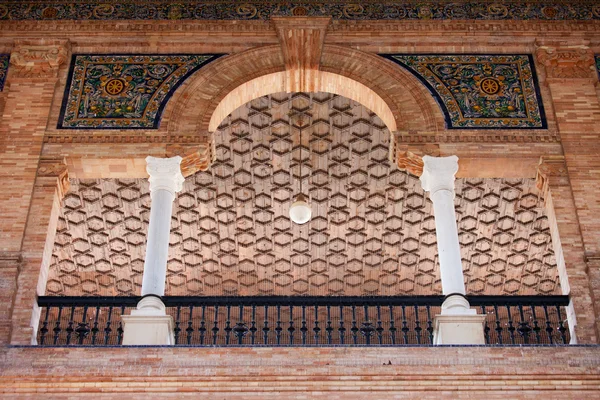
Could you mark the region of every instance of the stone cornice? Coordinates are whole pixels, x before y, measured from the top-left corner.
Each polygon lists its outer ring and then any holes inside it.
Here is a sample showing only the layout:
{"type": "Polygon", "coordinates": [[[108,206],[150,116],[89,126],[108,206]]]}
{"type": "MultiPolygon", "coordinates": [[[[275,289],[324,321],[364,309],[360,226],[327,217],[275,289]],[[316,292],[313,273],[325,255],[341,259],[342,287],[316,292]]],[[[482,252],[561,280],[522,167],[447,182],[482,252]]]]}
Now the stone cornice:
{"type": "Polygon", "coordinates": [[[435,143],[560,143],[560,136],[556,133],[499,133],[487,131],[479,133],[456,134],[432,133],[401,133],[395,135],[395,140],[397,144],[406,143],[404,144],[435,143]]]}
{"type": "MultiPolygon", "coordinates": [[[[93,33],[103,37],[124,32],[159,32],[166,34],[212,33],[245,34],[275,36],[275,31],[271,21],[266,20],[254,21],[137,21],[31,21],[1,21],[0,30],[6,38],[13,32],[21,38],[25,32],[34,38],[42,33],[46,36],[61,37],[66,33],[73,34],[86,34],[93,33]]],[[[442,33],[453,32],[481,35],[491,34],[498,35],[506,35],[512,32],[530,32],[534,34],[540,32],[545,34],[569,32],[600,32],[600,21],[513,21],[486,21],[469,20],[447,21],[420,20],[408,21],[384,21],[368,20],[366,21],[333,21],[328,29],[330,36],[341,32],[345,35],[388,32],[438,32],[442,33]]]]}
{"type": "Polygon", "coordinates": [[[95,134],[77,133],[64,135],[56,134],[49,134],[44,137],[44,142],[50,144],[71,143],[92,144],[99,144],[104,143],[108,144],[119,143],[125,144],[148,143],[199,144],[207,144],[209,141],[208,134],[204,134],[179,136],[165,134],[159,135],[142,135],[110,134],[95,134]]]}

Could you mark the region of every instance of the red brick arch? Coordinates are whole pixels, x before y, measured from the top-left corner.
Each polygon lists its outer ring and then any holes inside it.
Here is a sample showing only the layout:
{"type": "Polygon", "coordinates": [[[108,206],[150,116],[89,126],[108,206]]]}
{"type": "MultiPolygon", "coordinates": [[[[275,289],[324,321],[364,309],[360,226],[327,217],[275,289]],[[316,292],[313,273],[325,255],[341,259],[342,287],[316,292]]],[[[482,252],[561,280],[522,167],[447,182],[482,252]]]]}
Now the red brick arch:
{"type": "MultiPolygon", "coordinates": [[[[285,70],[284,62],[279,45],[257,48],[220,58],[197,72],[186,81],[169,102],[163,120],[170,134],[188,134],[212,132],[224,117],[238,107],[255,98],[283,90],[280,81],[285,70]]],[[[409,73],[390,61],[376,55],[338,45],[324,45],[320,68],[326,90],[358,101],[378,114],[391,130],[408,131],[437,132],[445,129],[443,116],[435,101],[424,86],[409,73]]]]}

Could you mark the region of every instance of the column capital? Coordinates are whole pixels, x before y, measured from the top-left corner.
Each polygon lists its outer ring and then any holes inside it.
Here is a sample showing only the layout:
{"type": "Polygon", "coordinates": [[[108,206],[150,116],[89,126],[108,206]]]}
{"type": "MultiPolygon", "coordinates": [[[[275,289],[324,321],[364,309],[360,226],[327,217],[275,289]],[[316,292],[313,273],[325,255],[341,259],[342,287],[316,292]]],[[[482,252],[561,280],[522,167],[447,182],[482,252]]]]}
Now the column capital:
{"type": "Polygon", "coordinates": [[[146,159],[147,165],[146,169],[149,175],[150,188],[151,194],[158,190],[165,190],[170,192],[174,195],[182,189],[184,178],[181,172],[181,166],[182,157],[176,156],[169,158],[160,158],[149,156],[146,159]]]}
{"type": "Polygon", "coordinates": [[[560,155],[541,156],[537,169],[536,178],[536,187],[544,194],[550,187],[563,186],[568,186],[569,184],[566,162],[564,156],[560,155]]]}
{"type": "Polygon", "coordinates": [[[440,190],[446,190],[454,193],[454,187],[455,175],[458,170],[458,156],[438,157],[433,157],[425,155],[427,156],[423,156],[423,171],[420,179],[423,190],[430,192],[430,196],[440,190]]]}
{"type": "Polygon", "coordinates": [[[61,157],[55,158],[49,157],[42,157],[39,161],[37,172],[37,178],[36,185],[53,185],[57,187],[59,199],[63,198],[70,188],[68,168],[65,158],[61,157]],[[41,178],[51,178],[49,182],[45,179],[41,178]]]}
{"type": "Polygon", "coordinates": [[[21,78],[54,78],[57,76],[59,67],[66,62],[70,52],[70,42],[67,40],[16,40],[14,48],[11,53],[10,62],[14,69],[15,76],[21,78]]]}
{"type": "Polygon", "coordinates": [[[576,45],[572,46],[541,46],[536,49],[536,58],[537,62],[545,67],[546,80],[575,79],[588,79],[594,82],[598,81],[595,64],[595,59],[593,51],[587,45],[576,45]]]}

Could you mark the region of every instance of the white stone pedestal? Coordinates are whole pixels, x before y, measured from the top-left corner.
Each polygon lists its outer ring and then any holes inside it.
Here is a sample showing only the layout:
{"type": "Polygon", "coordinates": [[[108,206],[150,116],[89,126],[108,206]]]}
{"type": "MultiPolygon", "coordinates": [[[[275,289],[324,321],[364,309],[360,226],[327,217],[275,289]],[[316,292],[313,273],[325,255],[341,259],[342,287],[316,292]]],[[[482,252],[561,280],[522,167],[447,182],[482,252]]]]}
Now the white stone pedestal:
{"type": "Polygon", "coordinates": [[[126,315],[122,316],[124,335],[122,345],[174,345],[174,327],[173,318],[166,314],[165,307],[160,298],[153,296],[143,297],[138,304],[137,309],[132,311],[130,315],[126,315]]]}
{"type": "Polygon", "coordinates": [[[485,345],[484,329],[485,315],[478,315],[475,310],[470,308],[467,300],[462,295],[451,295],[443,302],[441,315],[435,315],[434,324],[434,345],[447,344],[468,344],[485,345]]]}
{"type": "Polygon", "coordinates": [[[472,314],[474,315],[436,315],[434,321],[435,321],[434,330],[434,345],[451,344],[476,344],[485,345],[483,325],[486,318],[485,315],[472,314]]]}

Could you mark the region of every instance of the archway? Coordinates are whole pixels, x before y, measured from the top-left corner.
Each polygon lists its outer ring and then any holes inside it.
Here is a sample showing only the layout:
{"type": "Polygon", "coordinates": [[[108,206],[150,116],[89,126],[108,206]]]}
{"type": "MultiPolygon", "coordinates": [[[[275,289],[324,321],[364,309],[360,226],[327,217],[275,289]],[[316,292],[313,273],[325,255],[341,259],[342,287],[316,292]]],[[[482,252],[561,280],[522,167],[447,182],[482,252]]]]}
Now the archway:
{"type": "MultiPolygon", "coordinates": [[[[378,113],[390,129],[408,132],[438,132],[445,129],[443,116],[436,102],[424,86],[413,76],[390,61],[376,55],[341,46],[325,45],[322,53],[320,71],[321,79],[320,90],[339,94],[359,101],[378,113]]],[[[197,72],[177,91],[167,106],[163,123],[167,124],[168,132],[174,134],[208,132],[214,130],[222,118],[244,103],[263,95],[280,92],[285,85],[282,79],[285,68],[280,46],[267,46],[220,58],[197,72]]]]}

